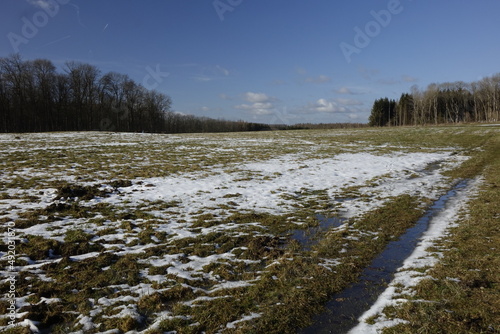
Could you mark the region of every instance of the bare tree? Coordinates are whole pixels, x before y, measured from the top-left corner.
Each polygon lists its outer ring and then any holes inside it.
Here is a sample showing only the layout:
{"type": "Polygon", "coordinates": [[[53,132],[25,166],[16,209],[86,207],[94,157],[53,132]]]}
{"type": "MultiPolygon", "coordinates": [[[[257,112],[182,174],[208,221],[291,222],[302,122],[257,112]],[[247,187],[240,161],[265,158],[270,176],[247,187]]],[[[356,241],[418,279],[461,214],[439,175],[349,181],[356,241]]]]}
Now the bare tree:
{"type": "Polygon", "coordinates": [[[19,54],[15,54],[7,58],[0,59],[0,66],[2,73],[5,89],[9,91],[10,106],[12,111],[11,125],[14,131],[30,131],[30,124],[33,117],[30,112],[30,104],[28,99],[29,95],[29,77],[30,77],[27,63],[23,62],[19,54]]]}
{"type": "Polygon", "coordinates": [[[48,60],[38,59],[31,62],[31,68],[33,72],[34,79],[35,103],[36,113],[38,121],[37,122],[38,132],[43,129],[51,131],[56,130],[56,121],[57,117],[55,107],[56,77],[57,75],[55,66],[48,60]]]}
{"type": "Polygon", "coordinates": [[[100,70],[93,65],[76,62],[67,62],[63,73],[57,73],[56,68],[49,60],[39,59],[24,62],[19,55],[13,55],[6,58],[0,58],[0,131],[9,132],[84,130],[144,131],[151,132],[192,132],[266,130],[270,127],[262,124],[209,119],[171,112],[172,100],[168,96],[153,90],[148,90],[125,75],[111,72],[101,76],[100,70]],[[112,123],[112,127],[102,128],[103,121],[112,123]]]}
{"type": "Polygon", "coordinates": [[[66,71],[69,78],[69,83],[72,96],[72,103],[75,114],[74,115],[77,120],[77,130],[88,130],[95,129],[97,124],[94,115],[98,98],[98,80],[100,72],[97,68],[91,65],[75,62],[66,62],[66,71]]]}

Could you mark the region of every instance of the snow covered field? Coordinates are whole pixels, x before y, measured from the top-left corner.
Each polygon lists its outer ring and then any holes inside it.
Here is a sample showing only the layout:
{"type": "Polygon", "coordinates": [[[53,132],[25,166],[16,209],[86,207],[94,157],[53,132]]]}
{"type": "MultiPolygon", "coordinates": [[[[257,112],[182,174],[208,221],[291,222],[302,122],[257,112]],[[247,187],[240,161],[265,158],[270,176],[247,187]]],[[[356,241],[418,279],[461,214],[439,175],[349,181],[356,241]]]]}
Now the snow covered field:
{"type": "MultiPolygon", "coordinates": [[[[7,258],[9,237],[5,234],[0,252],[2,259],[3,294],[9,289],[9,277],[16,277],[16,322],[31,328],[33,332],[51,327],[53,332],[78,333],[165,332],[183,327],[198,331],[236,333],[240,325],[259,319],[273,308],[256,305],[241,306],[227,317],[200,323],[204,316],[200,309],[211,303],[238,300],[235,296],[261,284],[272,267],[290,257],[291,234],[296,230],[317,226],[317,214],[349,218],[338,230],[345,229],[349,222],[403,194],[431,200],[437,198],[452,181],[442,174],[468,159],[458,147],[436,147],[397,143],[369,130],[338,130],[232,134],[176,135],[90,133],[14,134],[0,135],[1,176],[0,191],[0,221],[4,233],[10,225],[15,232],[16,248],[15,264],[9,269],[7,258]]],[[[331,271],[344,260],[340,257],[319,259],[318,265],[331,271]]],[[[8,298],[2,298],[3,325],[8,325],[8,298]]]]}

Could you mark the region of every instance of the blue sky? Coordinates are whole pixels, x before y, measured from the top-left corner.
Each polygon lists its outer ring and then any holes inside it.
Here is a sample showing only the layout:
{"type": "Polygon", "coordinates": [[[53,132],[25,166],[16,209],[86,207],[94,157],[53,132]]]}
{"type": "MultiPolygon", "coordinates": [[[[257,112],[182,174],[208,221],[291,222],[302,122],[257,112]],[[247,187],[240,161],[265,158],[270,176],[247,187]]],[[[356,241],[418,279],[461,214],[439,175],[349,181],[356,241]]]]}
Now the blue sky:
{"type": "Polygon", "coordinates": [[[423,0],[343,1],[321,0],[119,0],[1,0],[0,5],[0,58],[18,51],[24,59],[46,58],[51,60],[62,70],[66,61],[79,61],[95,65],[104,73],[111,71],[127,74],[136,81],[171,96],[175,111],[199,116],[270,123],[329,122],[366,122],[374,99],[381,97],[397,98],[414,84],[424,89],[430,83],[462,80],[468,82],[500,72],[500,0],[445,0],[437,1],[423,0]]]}

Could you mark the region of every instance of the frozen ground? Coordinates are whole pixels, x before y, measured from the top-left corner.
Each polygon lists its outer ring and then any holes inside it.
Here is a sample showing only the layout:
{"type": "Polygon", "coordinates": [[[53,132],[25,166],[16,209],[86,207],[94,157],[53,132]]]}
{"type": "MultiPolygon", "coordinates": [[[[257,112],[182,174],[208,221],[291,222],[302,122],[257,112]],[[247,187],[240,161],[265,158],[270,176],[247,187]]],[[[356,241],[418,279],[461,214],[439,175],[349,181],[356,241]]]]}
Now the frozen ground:
{"type": "Polygon", "coordinates": [[[399,323],[405,321],[400,319],[388,319],[383,312],[385,308],[389,306],[398,307],[398,304],[404,303],[410,301],[409,297],[413,296],[415,287],[422,279],[433,278],[426,273],[431,268],[438,262],[441,254],[436,248],[436,241],[446,236],[448,229],[455,226],[462,210],[466,207],[467,203],[477,190],[480,183],[480,179],[476,179],[465,188],[460,190],[457,195],[452,198],[442,212],[431,220],[430,225],[413,252],[405,261],[403,265],[398,271],[386,290],[380,295],[378,299],[359,319],[359,324],[348,333],[353,334],[372,334],[380,333],[384,328],[394,326],[399,323]]]}
{"type": "MultiPolygon", "coordinates": [[[[320,213],[353,219],[404,193],[434,200],[451,181],[442,174],[467,159],[456,147],[427,148],[388,144],[379,138],[372,142],[358,139],[347,131],[254,134],[208,135],[161,135],[139,134],[77,133],[0,135],[1,177],[0,200],[0,221],[6,226],[14,221],[17,241],[16,264],[13,271],[2,269],[1,276],[16,275],[18,280],[16,305],[18,321],[35,331],[56,319],[40,316],[50,307],[65,314],[65,321],[75,323],[67,332],[103,332],[118,328],[123,332],[143,332],[157,328],[166,320],[188,321],[191,316],[177,317],[175,307],[200,305],[229,295],[231,290],[252,286],[264,275],[267,267],[274,261],[272,250],[286,246],[291,231],[313,225],[315,214],[320,213]],[[155,298],[174,294],[175,308],[154,309],[155,298]],[[84,268],[96,263],[103,263],[93,275],[86,275],[84,268]],[[71,296],[58,296],[56,286],[69,287],[71,296]]],[[[237,328],[241,324],[261,316],[259,311],[247,311],[221,325],[220,330],[237,328]]],[[[325,259],[322,266],[335,266],[335,259],[325,259]]],[[[5,259],[6,251],[3,247],[0,255],[5,259]]]]}

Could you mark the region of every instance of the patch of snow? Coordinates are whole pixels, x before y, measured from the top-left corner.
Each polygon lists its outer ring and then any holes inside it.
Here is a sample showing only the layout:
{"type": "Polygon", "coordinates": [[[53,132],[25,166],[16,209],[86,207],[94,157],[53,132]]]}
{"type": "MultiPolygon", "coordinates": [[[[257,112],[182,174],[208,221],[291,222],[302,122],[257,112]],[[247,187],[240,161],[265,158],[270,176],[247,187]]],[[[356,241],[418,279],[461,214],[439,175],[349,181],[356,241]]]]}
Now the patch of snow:
{"type": "Polygon", "coordinates": [[[255,313],[251,313],[251,314],[240,319],[229,323],[226,326],[226,328],[232,329],[236,328],[236,325],[242,322],[251,321],[249,320],[255,319],[261,317],[261,314],[255,313]]]}
{"type": "Polygon", "coordinates": [[[401,303],[409,301],[407,299],[397,298],[401,294],[413,295],[413,288],[422,280],[430,277],[424,272],[416,270],[420,268],[433,267],[439,260],[434,253],[427,250],[435,245],[436,241],[446,235],[446,231],[457,223],[457,218],[459,213],[466,205],[469,200],[477,190],[479,185],[483,180],[477,179],[472,182],[464,189],[457,191],[457,195],[448,202],[446,208],[431,220],[428,230],[424,234],[414,251],[404,262],[402,266],[398,271],[386,290],[382,293],[374,304],[358,319],[360,323],[349,332],[351,334],[375,334],[380,332],[384,328],[391,327],[406,321],[399,319],[388,319],[383,313],[384,308],[388,306],[396,306],[401,303]],[[366,323],[367,319],[375,319],[373,324],[366,323]],[[397,292],[402,289],[401,293],[397,292]]]}
{"type": "Polygon", "coordinates": [[[98,252],[90,252],[92,253],[82,254],[83,255],[70,256],[70,260],[75,261],[80,261],[91,258],[98,257],[100,253],[98,252]]]}

